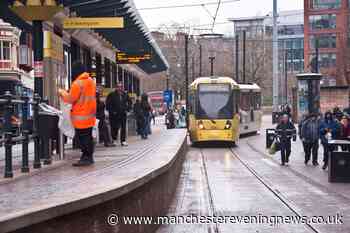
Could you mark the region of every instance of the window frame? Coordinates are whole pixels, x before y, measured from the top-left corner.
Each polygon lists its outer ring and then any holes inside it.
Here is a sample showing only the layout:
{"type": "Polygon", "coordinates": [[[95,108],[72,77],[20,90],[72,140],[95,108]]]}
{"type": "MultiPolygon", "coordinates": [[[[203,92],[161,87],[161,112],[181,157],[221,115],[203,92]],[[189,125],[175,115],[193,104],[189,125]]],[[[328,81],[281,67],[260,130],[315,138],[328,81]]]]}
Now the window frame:
{"type": "Polygon", "coordinates": [[[12,57],[11,45],[11,41],[9,40],[0,40],[0,51],[1,49],[0,60],[3,61],[11,61],[12,57]],[[6,55],[5,51],[5,47],[4,45],[6,41],[8,43],[8,47],[7,46],[6,48],[8,48],[8,55],[8,59],[5,59],[5,53],[6,55]]]}
{"type": "Polygon", "coordinates": [[[332,13],[328,14],[310,15],[309,18],[309,26],[311,30],[316,31],[314,30],[332,29],[336,29],[337,27],[337,15],[332,13]],[[328,27],[325,27],[322,23],[323,20],[327,20],[328,22],[328,27]],[[320,19],[317,19],[318,18],[320,19]]]}

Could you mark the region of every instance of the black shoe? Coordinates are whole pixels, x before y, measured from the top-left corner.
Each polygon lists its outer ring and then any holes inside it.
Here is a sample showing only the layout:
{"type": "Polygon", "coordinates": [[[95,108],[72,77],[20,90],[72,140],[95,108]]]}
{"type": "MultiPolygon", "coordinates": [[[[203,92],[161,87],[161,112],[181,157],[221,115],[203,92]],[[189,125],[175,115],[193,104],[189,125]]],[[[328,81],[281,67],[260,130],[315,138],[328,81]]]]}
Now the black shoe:
{"type": "Polygon", "coordinates": [[[318,166],[320,164],[316,161],[314,161],[313,164],[314,166],[318,166]]]}
{"type": "Polygon", "coordinates": [[[325,163],[322,167],[323,170],[327,169],[328,165],[326,164],[325,163]]]}
{"type": "Polygon", "coordinates": [[[285,163],[283,162],[282,161],[281,166],[285,166],[285,163]]]}
{"type": "Polygon", "coordinates": [[[309,160],[305,160],[304,163],[306,165],[308,165],[309,160]]]}
{"type": "Polygon", "coordinates": [[[72,164],[72,166],[76,167],[89,166],[93,164],[95,162],[91,161],[85,160],[80,160],[77,162],[72,164]]]}

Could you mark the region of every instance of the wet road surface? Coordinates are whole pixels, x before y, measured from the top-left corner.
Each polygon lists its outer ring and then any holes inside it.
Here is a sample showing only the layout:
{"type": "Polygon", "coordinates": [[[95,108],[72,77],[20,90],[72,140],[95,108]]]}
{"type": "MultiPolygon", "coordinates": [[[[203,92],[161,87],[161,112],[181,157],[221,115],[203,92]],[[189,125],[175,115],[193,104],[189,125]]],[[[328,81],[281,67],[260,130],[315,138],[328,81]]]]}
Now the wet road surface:
{"type": "Polygon", "coordinates": [[[179,185],[174,202],[169,210],[169,216],[229,216],[225,219],[232,219],[225,223],[221,223],[222,219],[217,218],[216,223],[212,222],[208,224],[189,224],[163,225],[156,233],[182,233],[186,232],[197,233],[214,233],[225,232],[230,233],[234,232],[245,233],[268,233],[272,232],[283,233],[315,232],[309,226],[301,224],[274,224],[269,222],[275,216],[295,216],[296,214],[272,192],[250,171],[244,165],[230,148],[195,148],[191,147],[187,155],[179,185]],[[257,216],[263,216],[272,217],[263,224],[256,224],[257,216]],[[252,223],[237,223],[238,218],[247,216],[252,223]],[[231,220],[237,222],[232,224],[231,220]]]}

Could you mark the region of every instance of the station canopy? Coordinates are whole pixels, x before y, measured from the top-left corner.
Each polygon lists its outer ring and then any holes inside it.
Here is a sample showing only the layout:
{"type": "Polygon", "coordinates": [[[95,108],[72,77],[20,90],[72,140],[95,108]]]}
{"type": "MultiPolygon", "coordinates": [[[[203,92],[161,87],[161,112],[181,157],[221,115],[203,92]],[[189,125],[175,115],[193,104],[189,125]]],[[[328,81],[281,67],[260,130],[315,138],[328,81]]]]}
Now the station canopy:
{"type": "MultiPolygon", "coordinates": [[[[169,65],[163,54],[141,17],[133,1],[134,0],[56,0],[57,3],[69,8],[71,12],[76,12],[77,17],[124,17],[124,28],[120,29],[110,28],[112,29],[94,29],[94,31],[98,33],[111,43],[118,50],[127,54],[151,54],[151,59],[137,64],[143,71],[149,74],[164,71],[168,69],[169,65]]],[[[9,5],[13,4],[14,0],[0,0],[0,18],[22,29],[29,31],[31,30],[31,26],[22,20],[9,9],[9,5]]],[[[25,0],[21,2],[25,4],[25,0]]]]}

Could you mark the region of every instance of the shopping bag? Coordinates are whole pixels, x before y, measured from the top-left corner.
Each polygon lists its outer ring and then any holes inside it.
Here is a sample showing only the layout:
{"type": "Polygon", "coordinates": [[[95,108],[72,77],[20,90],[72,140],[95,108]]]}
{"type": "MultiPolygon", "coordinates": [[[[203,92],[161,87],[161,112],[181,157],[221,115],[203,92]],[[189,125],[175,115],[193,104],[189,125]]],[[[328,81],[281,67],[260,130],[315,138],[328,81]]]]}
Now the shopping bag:
{"type": "Polygon", "coordinates": [[[270,155],[274,155],[276,152],[280,150],[280,143],[278,139],[276,138],[275,138],[271,146],[268,151],[270,155]]]}
{"type": "Polygon", "coordinates": [[[58,126],[62,133],[66,136],[70,138],[73,138],[75,134],[75,130],[72,123],[71,118],[71,104],[64,103],[63,100],[60,104],[60,108],[61,112],[59,116],[59,121],[58,126]]]}

